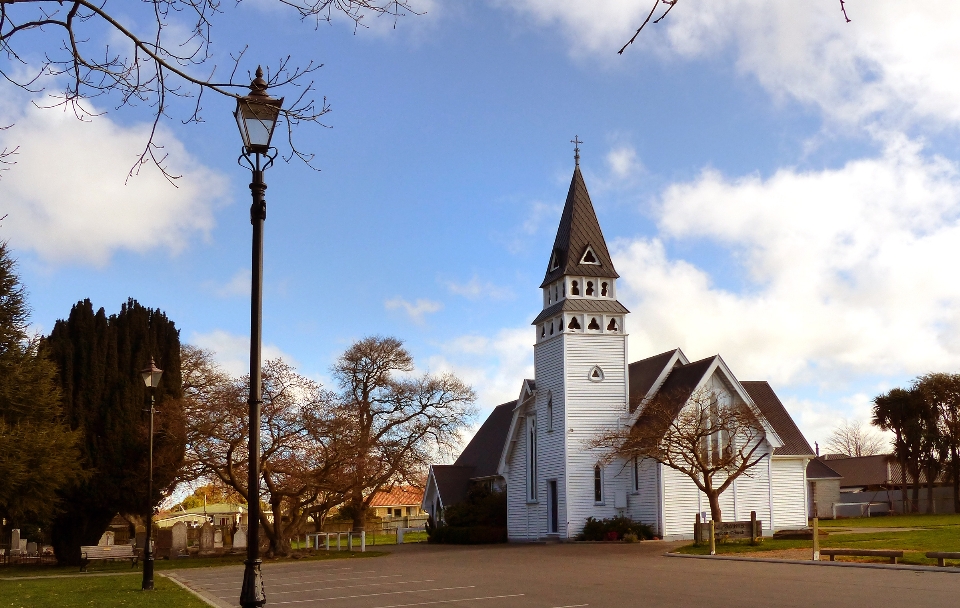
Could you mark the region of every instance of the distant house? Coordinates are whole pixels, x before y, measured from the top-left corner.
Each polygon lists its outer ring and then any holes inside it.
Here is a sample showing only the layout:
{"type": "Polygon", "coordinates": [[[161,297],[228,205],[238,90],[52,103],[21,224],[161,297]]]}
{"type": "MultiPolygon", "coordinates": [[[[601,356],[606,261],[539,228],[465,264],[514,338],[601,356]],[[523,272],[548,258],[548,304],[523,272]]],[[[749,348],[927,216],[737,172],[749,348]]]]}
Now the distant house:
{"type": "Polygon", "coordinates": [[[168,512],[155,519],[156,526],[163,528],[170,527],[179,522],[196,525],[200,525],[209,521],[215,526],[247,526],[247,514],[246,505],[227,503],[216,503],[178,511],[168,512]]]}
{"type": "Polygon", "coordinates": [[[377,492],[373,497],[370,504],[371,515],[383,518],[400,517],[413,517],[422,515],[421,503],[423,498],[423,490],[412,486],[399,486],[387,491],[377,492]]]}
{"type": "Polygon", "coordinates": [[[827,455],[822,459],[828,466],[842,477],[840,484],[840,492],[859,492],[871,490],[882,490],[895,489],[901,486],[903,479],[900,464],[894,456],[889,454],[881,454],[871,456],[853,457],[842,455],[827,455]]]}
{"type": "Polygon", "coordinates": [[[840,501],[840,490],[843,476],[832,468],[820,458],[809,461],[807,466],[806,475],[808,486],[808,517],[829,518],[833,516],[834,505],[840,501]]]}

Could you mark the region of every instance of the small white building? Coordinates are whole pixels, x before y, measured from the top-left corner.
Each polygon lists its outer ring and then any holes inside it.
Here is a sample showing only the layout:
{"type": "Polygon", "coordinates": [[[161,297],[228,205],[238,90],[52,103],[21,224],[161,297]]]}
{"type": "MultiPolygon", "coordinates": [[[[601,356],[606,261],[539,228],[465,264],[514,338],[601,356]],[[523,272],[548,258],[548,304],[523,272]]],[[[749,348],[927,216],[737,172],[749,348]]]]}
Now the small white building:
{"type": "Polygon", "coordinates": [[[606,518],[623,515],[652,526],[663,538],[691,537],[696,514],[709,515],[709,502],[688,476],[653,461],[601,463],[602,455],[584,445],[601,430],[642,423],[642,405],[631,411],[630,404],[642,404],[661,391],[673,395],[708,390],[720,400],[744,402],[752,409],[763,429],[764,461],[736,480],[720,497],[724,521],[748,519],[755,510],[765,532],[807,526],[807,464],[815,455],[767,381],[740,382],[719,355],[691,362],[679,348],[627,364],[627,310],[617,299],[617,275],[582,176],[576,166],[542,285],[543,311],[533,320],[535,378],[524,380],[517,400],[497,407],[454,465],[434,465],[430,471],[422,507],[436,518],[444,508],[463,499],[471,482],[506,488],[508,505],[508,536],[511,541],[572,538],[580,532],[587,517],[606,518]]]}

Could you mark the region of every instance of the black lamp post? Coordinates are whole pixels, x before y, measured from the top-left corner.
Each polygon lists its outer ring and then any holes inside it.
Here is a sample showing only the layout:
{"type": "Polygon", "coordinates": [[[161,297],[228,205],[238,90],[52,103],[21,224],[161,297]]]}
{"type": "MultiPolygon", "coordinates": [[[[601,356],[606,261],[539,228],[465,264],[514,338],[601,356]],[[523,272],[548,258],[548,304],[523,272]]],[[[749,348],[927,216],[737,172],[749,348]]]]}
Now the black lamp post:
{"type": "Polygon", "coordinates": [[[260,420],[262,400],[261,389],[262,283],[263,226],[266,216],[266,203],[264,194],[267,187],[263,179],[263,172],[272,165],[277,152],[269,145],[284,100],[271,98],[266,92],[268,85],[264,79],[262,69],[258,67],[248,95],[238,98],[235,116],[243,141],[243,150],[240,159],[252,172],[250,187],[252,198],[250,213],[253,230],[251,308],[249,417],[248,495],[248,535],[247,556],[239,604],[244,608],[260,607],[266,603],[261,576],[261,560],[259,555],[260,477],[260,420]]]}
{"type": "Polygon", "coordinates": [[[162,370],[156,367],[154,360],[151,356],[150,365],[141,371],[142,378],[150,393],[149,422],[149,458],[148,495],[149,510],[147,516],[144,546],[144,560],[142,586],[142,590],[154,590],[154,559],[151,538],[152,533],[153,511],[152,479],[153,475],[153,450],[155,390],[161,378],[162,370]]]}

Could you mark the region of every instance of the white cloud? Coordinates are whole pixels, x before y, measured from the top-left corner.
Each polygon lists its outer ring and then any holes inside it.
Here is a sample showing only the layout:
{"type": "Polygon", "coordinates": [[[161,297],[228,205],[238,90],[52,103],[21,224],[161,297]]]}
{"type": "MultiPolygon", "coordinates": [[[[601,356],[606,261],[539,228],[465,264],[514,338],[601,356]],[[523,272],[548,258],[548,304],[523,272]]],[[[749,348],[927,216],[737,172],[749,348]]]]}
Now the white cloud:
{"type": "Polygon", "coordinates": [[[183,173],[175,188],[153,167],[147,166],[125,184],[126,176],[148,138],[149,125],[120,126],[104,115],[82,123],[71,114],[54,109],[42,110],[29,106],[21,111],[10,111],[8,106],[2,111],[4,123],[16,123],[13,128],[0,132],[0,146],[19,146],[16,165],[2,176],[4,196],[0,206],[0,214],[9,214],[3,224],[16,248],[33,250],[50,263],[83,263],[104,265],[117,250],[144,252],[161,247],[175,253],[183,249],[194,234],[206,235],[214,225],[213,209],[221,203],[227,188],[225,179],[189,155],[180,141],[162,127],[157,135],[171,161],[173,171],[183,173]]]}
{"type": "Polygon", "coordinates": [[[467,283],[459,283],[452,281],[447,281],[443,284],[453,293],[472,300],[484,299],[491,300],[499,300],[508,299],[514,297],[513,292],[508,288],[497,285],[491,282],[481,282],[477,276],[473,276],[467,283]]]}
{"type": "MultiPolygon", "coordinates": [[[[960,122],[960,83],[954,74],[960,59],[960,4],[953,0],[931,0],[921,3],[906,3],[890,0],[846,3],[853,22],[845,23],[836,0],[816,0],[809,2],[772,2],[768,0],[682,0],[661,25],[649,26],[625,55],[652,55],[664,61],[684,59],[711,59],[727,48],[735,52],[737,69],[753,76],[772,94],[815,106],[833,121],[854,122],[881,118],[892,123],[920,119],[954,123],[960,122]]],[[[579,0],[521,0],[496,3],[519,12],[541,26],[561,28],[575,53],[604,57],[611,63],[628,61],[614,54],[642,22],[652,3],[624,0],[590,3],[579,0]]]]}
{"type": "MultiPolygon", "coordinates": [[[[232,376],[238,377],[248,374],[250,370],[250,358],[249,354],[250,344],[249,336],[241,336],[222,330],[214,330],[206,333],[192,333],[189,343],[199,347],[211,350],[215,353],[215,360],[232,376]]],[[[280,358],[297,368],[297,363],[295,359],[275,345],[265,343],[262,347],[262,361],[280,358]]]]}
{"type": "Polygon", "coordinates": [[[429,358],[428,365],[431,372],[450,371],[474,387],[478,394],[478,406],[482,409],[481,420],[495,406],[516,398],[519,393],[522,379],[533,378],[533,349],[534,333],[531,327],[501,329],[495,336],[463,335],[440,345],[440,353],[429,358]]]}
{"type": "Polygon", "coordinates": [[[955,164],[938,157],[925,157],[918,144],[893,138],[880,158],[851,161],[840,169],[804,172],[782,169],[765,181],[755,176],[731,180],[709,169],[693,182],[671,186],[663,194],[659,217],[660,237],[615,242],[613,254],[622,277],[619,296],[632,311],[631,351],[642,357],[678,345],[694,358],[720,352],[741,379],[768,379],[777,385],[840,386],[859,378],[909,375],[960,367],[960,282],[956,281],[953,261],[960,258],[960,172],[955,164]],[[728,253],[745,274],[746,287],[736,289],[717,286],[707,271],[683,260],[669,258],[665,243],[674,240],[711,241],[728,253]]]}
{"type": "Polygon", "coordinates": [[[240,269],[226,283],[220,283],[213,281],[209,281],[205,285],[210,291],[221,297],[245,296],[249,296],[251,288],[251,271],[248,269],[240,269]]]}
{"type": "Polygon", "coordinates": [[[642,170],[642,166],[637,157],[637,154],[633,146],[621,145],[610,150],[605,158],[613,176],[619,179],[624,180],[633,176],[642,170]]]}
{"type": "Polygon", "coordinates": [[[421,324],[424,322],[424,316],[428,314],[439,312],[443,307],[443,303],[425,299],[418,299],[412,303],[400,297],[395,298],[385,301],[384,305],[387,310],[402,310],[414,323],[421,324]]]}

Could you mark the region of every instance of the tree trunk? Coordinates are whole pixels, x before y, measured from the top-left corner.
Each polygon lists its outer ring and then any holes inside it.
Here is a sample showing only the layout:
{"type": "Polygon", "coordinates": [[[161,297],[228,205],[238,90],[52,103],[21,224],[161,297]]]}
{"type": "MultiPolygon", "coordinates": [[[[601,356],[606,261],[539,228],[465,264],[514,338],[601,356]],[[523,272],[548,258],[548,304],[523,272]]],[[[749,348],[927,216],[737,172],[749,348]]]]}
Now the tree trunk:
{"type": "Polygon", "coordinates": [[[921,484],[919,467],[915,467],[911,474],[913,475],[912,486],[912,491],[911,513],[919,513],[919,503],[921,484]]]}
{"type": "Polygon", "coordinates": [[[81,546],[96,545],[112,519],[114,514],[105,512],[85,512],[78,510],[67,513],[62,513],[54,522],[51,536],[55,554],[59,565],[79,566],[81,562],[81,546]]]}
{"type": "Polygon", "coordinates": [[[722,522],[722,517],[719,499],[719,493],[715,491],[711,491],[708,496],[711,512],[711,517],[714,522],[722,522]]]}

